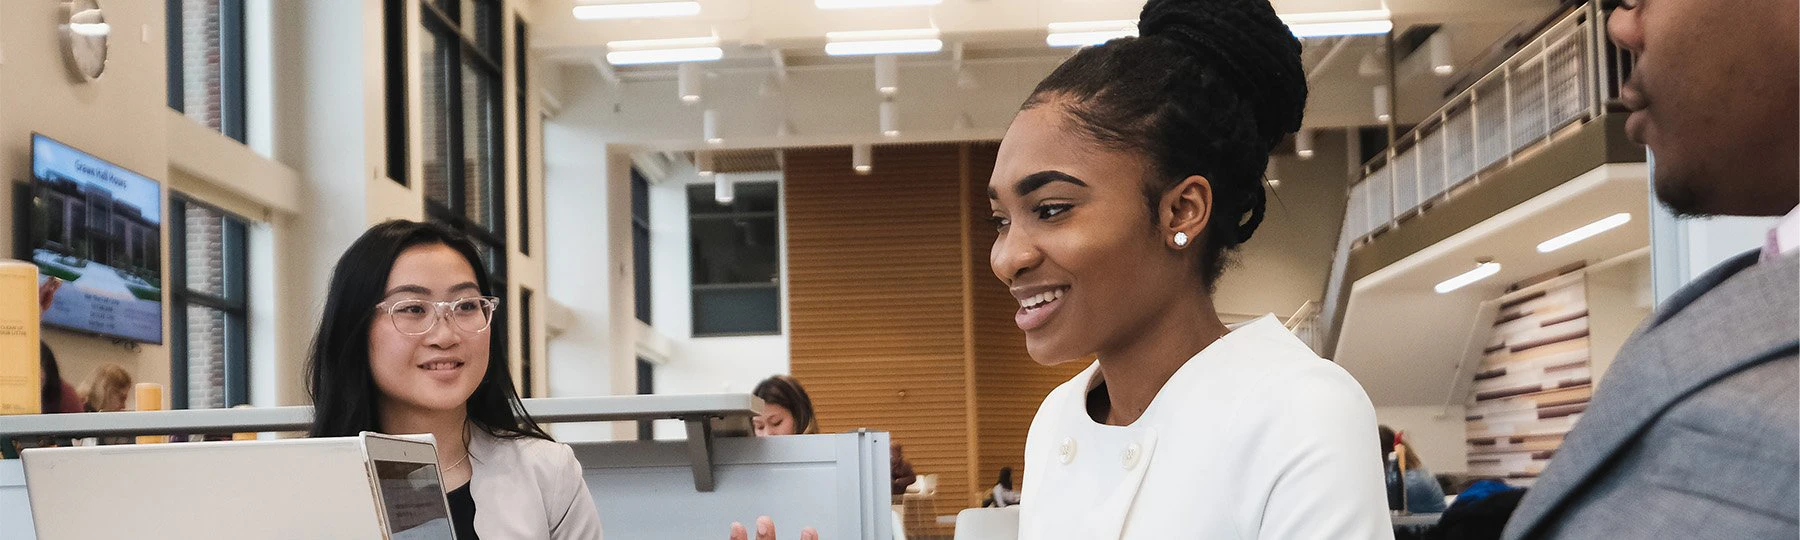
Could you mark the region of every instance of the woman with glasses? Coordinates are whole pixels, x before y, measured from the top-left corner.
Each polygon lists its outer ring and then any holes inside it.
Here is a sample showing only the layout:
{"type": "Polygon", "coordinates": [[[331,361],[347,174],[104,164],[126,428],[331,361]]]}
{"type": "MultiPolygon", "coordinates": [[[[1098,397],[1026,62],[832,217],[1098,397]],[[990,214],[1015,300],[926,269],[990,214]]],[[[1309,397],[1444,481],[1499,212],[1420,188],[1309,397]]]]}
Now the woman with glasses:
{"type": "Polygon", "coordinates": [[[490,323],[499,304],[474,245],[461,234],[440,225],[397,220],[378,224],[353,243],[335,266],[322,318],[309,358],[309,391],[316,409],[312,437],[352,436],[364,431],[394,434],[434,434],[439,462],[457,538],[600,539],[599,516],[570,447],[553,441],[523,410],[490,323]]]}

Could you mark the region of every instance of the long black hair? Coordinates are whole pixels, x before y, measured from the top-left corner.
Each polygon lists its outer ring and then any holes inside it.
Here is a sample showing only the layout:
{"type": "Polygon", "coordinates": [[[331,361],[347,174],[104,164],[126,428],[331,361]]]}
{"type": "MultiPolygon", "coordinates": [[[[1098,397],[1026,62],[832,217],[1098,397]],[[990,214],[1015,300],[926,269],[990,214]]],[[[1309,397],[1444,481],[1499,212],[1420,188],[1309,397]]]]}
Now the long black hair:
{"type": "MultiPolygon", "coordinates": [[[[315,406],[311,437],[350,436],[362,431],[382,431],[377,407],[379,391],[374,382],[369,357],[370,330],[390,272],[402,252],[415,246],[444,245],[458,252],[471,266],[482,295],[494,295],[488,275],[474,244],[465,235],[441,225],[393,219],[373,227],[354,242],[335,265],[321,320],[308,361],[308,390],[315,406]]],[[[490,329],[490,349],[487,371],[467,402],[468,420],[488,434],[502,438],[534,437],[552,439],[525,411],[515,391],[503,350],[500,346],[502,329],[490,329]]]]}
{"type": "Polygon", "coordinates": [[[41,386],[40,390],[41,412],[45,413],[58,412],[82,412],[80,411],[66,411],[60,410],[63,397],[63,385],[58,364],[53,352],[44,341],[40,341],[40,354],[41,386]]]}
{"type": "Polygon", "coordinates": [[[1266,0],[1148,0],[1140,15],[1140,37],[1120,38],[1079,51],[1040,83],[1021,109],[1053,104],[1063,107],[1083,135],[1106,148],[1137,153],[1152,162],[1144,187],[1154,221],[1161,196],[1192,174],[1206,177],[1211,184],[1214,208],[1199,248],[1203,283],[1210,290],[1228,261],[1228,253],[1249,239],[1262,220],[1267,202],[1262,180],[1271,149],[1301,125],[1307,93],[1299,43],[1266,0]]]}
{"type": "Polygon", "coordinates": [[[808,394],[796,379],[787,375],[774,375],[760,382],[754,388],[751,394],[767,403],[781,406],[789,410],[795,420],[795,434],[806,434],[816,432],[818,427],[815,422],[814,409],[808,394]]]}

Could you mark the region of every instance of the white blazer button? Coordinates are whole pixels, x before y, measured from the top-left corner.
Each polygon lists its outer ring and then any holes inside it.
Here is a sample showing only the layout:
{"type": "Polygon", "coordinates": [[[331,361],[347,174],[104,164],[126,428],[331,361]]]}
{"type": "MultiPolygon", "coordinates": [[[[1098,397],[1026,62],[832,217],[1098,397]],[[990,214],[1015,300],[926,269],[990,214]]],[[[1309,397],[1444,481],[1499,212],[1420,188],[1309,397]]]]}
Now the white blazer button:
{"type": "Polygon", "coordinates": [[[1136,443],[1132,443],[1124,450],[1122,464],[1124,469],[1128,471],[1133,470],[1139,464],[1141,452],[1140,446],[1136,443]]]}
{"type": "Polygon", "coordinates": [[[1058,452],[1059,458],[1062,463],[1067,464],[1071,463],[1075,457],[1076,445],[1074,439],[1070,438],[1065,438],[1059,447],[1058,452]]]}

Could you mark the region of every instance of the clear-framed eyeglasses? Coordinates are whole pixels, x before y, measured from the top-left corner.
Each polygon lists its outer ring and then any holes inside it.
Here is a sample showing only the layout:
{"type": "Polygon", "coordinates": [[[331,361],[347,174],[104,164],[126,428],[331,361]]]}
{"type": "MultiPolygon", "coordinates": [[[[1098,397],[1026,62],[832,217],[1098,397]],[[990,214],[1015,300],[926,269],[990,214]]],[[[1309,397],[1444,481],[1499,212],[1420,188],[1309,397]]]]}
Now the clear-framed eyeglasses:
{"type": "Polygon", "coordinates": [[[385,302],[375,306],[378,313],[385,313],[398,332],[407,335],[422,335],[431,331],[440,319],[448,320],[455,329],[468,333],[480,333],[488,330],[500,300],[495,296],[457,298],[450,301],[434,301],[410,299],[385,302]]]}

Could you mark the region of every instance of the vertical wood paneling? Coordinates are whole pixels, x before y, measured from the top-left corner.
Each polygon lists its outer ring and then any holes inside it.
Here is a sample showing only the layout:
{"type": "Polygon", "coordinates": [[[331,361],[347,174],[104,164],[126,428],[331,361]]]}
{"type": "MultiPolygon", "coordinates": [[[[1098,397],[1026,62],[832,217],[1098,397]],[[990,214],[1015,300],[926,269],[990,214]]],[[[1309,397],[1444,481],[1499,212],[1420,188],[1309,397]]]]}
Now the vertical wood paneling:
{"type": "Polygon", "coordinates": [[[811,393],[822,431],[839,432],[863,427],[891,432],[919,473],[940,475],[939,506],[954,511],[958,494],[970,493],[967,384],[971,381],[965,365],[964,266],[961,162],[957,145],[877,146],[872,174],[863,177],[852,172],[849,147],[786,150],[786,200],[792,372],[811,393]]]}

